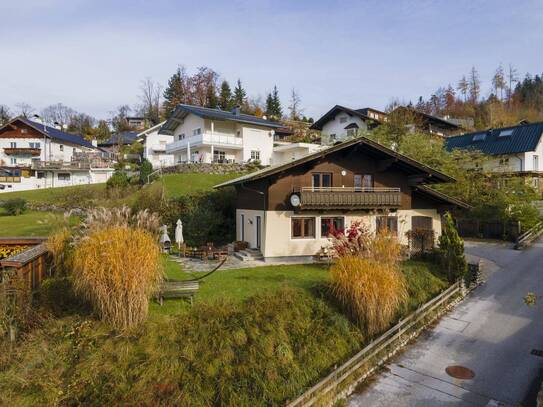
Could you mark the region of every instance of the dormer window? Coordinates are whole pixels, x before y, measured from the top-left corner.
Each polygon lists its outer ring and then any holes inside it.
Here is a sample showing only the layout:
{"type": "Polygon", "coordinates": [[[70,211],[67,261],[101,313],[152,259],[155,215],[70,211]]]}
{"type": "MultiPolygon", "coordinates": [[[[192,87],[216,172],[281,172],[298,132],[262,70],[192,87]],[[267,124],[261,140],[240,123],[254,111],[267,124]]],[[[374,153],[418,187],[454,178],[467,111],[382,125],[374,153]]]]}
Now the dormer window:
{"type": "Polygon", "coordinates": [[[479,134],[475,134],[473,137],[472,141],[475,142],[484,141],[486,137],[486,135],[485,133],[481,133],[479,134]]]}
{"type": "Polygon", "coordinates": [[[512,135],[514,130],[513,129],[509,129],[507,130],[503,130],[499,133],[498,137],[507,137],[512,135]]]}

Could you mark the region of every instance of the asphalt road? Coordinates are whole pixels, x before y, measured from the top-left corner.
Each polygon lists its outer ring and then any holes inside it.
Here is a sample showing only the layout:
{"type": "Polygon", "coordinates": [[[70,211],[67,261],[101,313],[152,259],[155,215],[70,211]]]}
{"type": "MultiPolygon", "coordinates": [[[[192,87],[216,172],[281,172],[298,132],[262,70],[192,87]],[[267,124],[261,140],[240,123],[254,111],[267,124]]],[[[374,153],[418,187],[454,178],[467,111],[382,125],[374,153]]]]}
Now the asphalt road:
{"type": "Polygon", "coordinates": [[[531,354],[532,349],[543,349],[543,297],[535,308],[524,305],[523,297],[531,291],[543,296],[543,241],[524,251],[513,251],[508,244],[466,242],[466,253],[482,258],[485,269],[486,283],[474,291],[450,313],[442,319],[436,327],[423,335],[358,394],[353,394],[348,401],[348,407],[416,406],[526,406],[525,401],[536,386],[537,379],[543,370],[543,358],[531,354]],[[450,365],[459,365],[469,368],[476,374],[472,380],[455,379],[444,371],[450,365]]]}

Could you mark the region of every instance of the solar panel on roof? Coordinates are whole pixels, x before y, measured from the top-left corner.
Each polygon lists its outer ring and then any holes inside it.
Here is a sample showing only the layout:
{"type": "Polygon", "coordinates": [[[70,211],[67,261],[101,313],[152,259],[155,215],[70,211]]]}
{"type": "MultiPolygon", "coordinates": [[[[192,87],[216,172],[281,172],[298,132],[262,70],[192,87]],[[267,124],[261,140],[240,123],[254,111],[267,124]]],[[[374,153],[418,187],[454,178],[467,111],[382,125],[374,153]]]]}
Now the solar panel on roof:
{"type": "Polygon", "coordinates": [[[486,137],[486,133],[481,133],[479,134],[475,134],[473,137],[472,141],[475,142],[480,141],[484,141],[486,137]]]}
{"type": "Polygon", "coordinates": [[[514,129],[510,129],[506,130],[501,130],[498,136],[499,137],[504,137],[511,136],[513,133],[514,129]]]}

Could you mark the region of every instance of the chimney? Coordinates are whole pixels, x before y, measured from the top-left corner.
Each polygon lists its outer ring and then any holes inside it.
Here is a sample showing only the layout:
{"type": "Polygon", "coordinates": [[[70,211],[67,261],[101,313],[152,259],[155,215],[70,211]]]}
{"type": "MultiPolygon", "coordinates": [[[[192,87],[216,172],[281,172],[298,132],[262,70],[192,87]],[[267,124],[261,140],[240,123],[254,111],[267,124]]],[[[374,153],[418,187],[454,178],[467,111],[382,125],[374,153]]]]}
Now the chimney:
{"type": "Polygon", "coordinates": [[[233,115],[238,116],[240,115],[240,108],[239,106],[235,106],[232,110],[233,115]]]}

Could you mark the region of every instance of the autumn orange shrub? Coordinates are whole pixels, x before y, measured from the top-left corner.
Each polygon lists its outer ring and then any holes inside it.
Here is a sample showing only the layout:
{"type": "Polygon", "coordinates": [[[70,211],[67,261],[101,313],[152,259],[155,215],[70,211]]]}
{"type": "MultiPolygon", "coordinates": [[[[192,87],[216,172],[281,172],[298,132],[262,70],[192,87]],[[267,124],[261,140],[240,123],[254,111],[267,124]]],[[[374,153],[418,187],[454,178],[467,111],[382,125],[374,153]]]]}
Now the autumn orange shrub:
{"type": "MultiPolygon", "coordinates": [[[[374,236],[357,237],[356,242],[364,241],[364,248],[356,251],[344,250],[330,270],[331,280],[331,290],[333,294],[355,321],[371,335],[375,334],[384,330],[390,325],[398,311],[407,299],[407,290],[405,278],[400,268],[400,246],[396,238],[392,237],[386,230],[374,236]]],[[[358,233],[367,233],[361,229],[358,233]]]]}
{"type": "Polygon", "coordinates": [[[142,229],[123,226],[113,226],[98,229],[92,232],[78,243],[73,256],[73,281],[76,291],[90,301],[96,311],[100,315],[101,319],[118,329],[125,329],[139,324],[147,318],[149,298],[155,291],[162,278],[159,246],[151,233],[142,229]]]}

